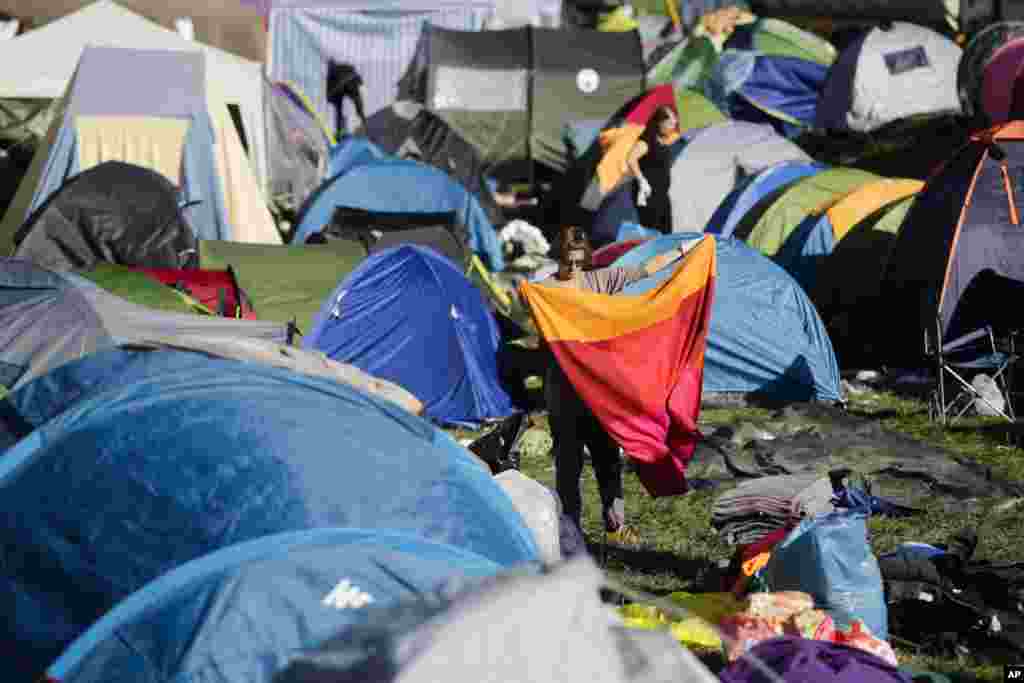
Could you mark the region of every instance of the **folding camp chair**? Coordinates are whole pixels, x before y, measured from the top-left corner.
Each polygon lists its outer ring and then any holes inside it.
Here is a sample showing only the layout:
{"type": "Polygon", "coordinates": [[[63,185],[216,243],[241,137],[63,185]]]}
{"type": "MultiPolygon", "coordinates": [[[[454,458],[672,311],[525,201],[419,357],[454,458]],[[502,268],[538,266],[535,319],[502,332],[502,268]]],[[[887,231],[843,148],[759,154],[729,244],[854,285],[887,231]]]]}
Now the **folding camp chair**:
{"type": "Polygon", "coordinates": [[[929,419],[941,421],[943,425],[951,424],[964,415],[976,401],[981,401],[993,411],[1011,423],[1015,422],[1008,382],[1009,372],[1019,357],[1012,349],[1005,351],[999,351],[992,327],[986,326],[947,342],[942,343],[942,320],[937,318],[934,333],[925,333],[925,352],[936,364],[936,375],[937,385],[929,400],[929,419]],[[964,376],[980,372],[988,373],[1004,393],[1005,401],[1005,410],[995,405],[964,376]],[[947,375],[958,391],[948,400],[946,385],[947,375]]]}

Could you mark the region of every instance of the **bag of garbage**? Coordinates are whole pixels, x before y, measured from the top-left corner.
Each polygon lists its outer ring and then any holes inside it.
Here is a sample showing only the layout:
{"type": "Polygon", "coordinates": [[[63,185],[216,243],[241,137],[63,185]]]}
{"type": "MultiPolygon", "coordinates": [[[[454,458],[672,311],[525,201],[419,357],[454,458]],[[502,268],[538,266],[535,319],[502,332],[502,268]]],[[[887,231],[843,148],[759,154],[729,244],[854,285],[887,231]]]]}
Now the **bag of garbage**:
{"type": "Polygon", "coordinates": [[[513,505],[523,518],[527,526],[533,534],[540,552],[541,560],[546,564],[557,564],[562,558],[560,543],[560,528],[561,506],[557,497],[551,490],[516,470],[505,470],[494,477],[512,501],[513,505]]]}

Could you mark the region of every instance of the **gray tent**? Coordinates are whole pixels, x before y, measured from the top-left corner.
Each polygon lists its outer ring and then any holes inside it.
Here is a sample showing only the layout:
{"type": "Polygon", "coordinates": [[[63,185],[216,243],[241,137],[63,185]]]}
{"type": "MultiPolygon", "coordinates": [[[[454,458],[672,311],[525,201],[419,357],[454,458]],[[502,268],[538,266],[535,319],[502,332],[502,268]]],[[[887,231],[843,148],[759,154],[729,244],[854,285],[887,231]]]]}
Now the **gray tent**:
{"type": "Polygon", "coordinates": [[[954,42],[930,29],[910,23],[896,22],[887,27],[871,29],[845,47],[831,68],[818,100],[815,126],[820,129],[850,131],[866,133],[902,119],[920,115],[959,114],[962,110],[957,88],[957,71],[962,51],[954,42]]]}
{"type": "Polygon", "coordinates": [[[492,681],[544,681],[550,683],[659,683],[664,682],[715,683],[719,680],[697,658],[665,632],[626,629],[612,610],[600,602],[599,590],[603,582],[602,573],[588,557],[579,557],[539,576],[521,572],[449,588],[396,607],[374,610],[362,625],[348,629],[318,650],[296,660],[275,678],[275,683],[306,683],[359,680],[405,683],[492,681]]]}
{"type": "Polygon", "coordinates": [[[561,172],[567,167],[567,149],[562,134],[567,120],[607,120],[633,98],[644,93],[645,72],[639,35],[635,31],[618,33],[584,30],[565,30],[532,28],[477,32],[448,30],[430,26],[422,32],[415,56],[400,84],[399,98],[421,102],[475,148],[483,161],[491,166],[533,160],[561,172]]]}
{"type": "Polygon", "coordinates": [[[67,273],[58,274],[22,260],[2,259],[0,263],[0,388],[13,389],[65,363],[105,348],[144,341],[152,337],[179,334],[200,334],[208,336],[252,338],[284,343],[288,336],[287,325],[276,323],[161,312],[128,302],[100,288],[82,277],[67,273]]]}
{"type": "Polygon", "coordinates": [[[670,191],[672,207],[673,231],[678,232],[702,232],[715,211],[741,178],[758,172],[772,165],[787,161],[811,163],[812,159],[796,145],[778,134],[768,125],[737,121],[729,121],[699,130],[682,150],[672,166],[670,191]]]}

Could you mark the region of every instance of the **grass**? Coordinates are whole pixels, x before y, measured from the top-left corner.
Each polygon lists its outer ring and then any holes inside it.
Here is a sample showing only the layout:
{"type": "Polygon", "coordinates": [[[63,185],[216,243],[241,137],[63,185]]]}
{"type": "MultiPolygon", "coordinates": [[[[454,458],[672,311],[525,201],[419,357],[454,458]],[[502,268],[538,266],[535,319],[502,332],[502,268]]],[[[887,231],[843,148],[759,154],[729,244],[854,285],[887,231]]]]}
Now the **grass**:
{"type": "MultiPolygon", "coordinates": [[[[710,507],[717,492],[694,492],[685,496],[654,499],[648,496],[634,473],[627,471],[624,477],[628,516],[644,535],[646,547],[643,551],[612,550],[602,547],[603,531],[598,492],[591,467],[585,467],[582,485],[584,501],[583,527],[589,543],[609,574],[629,587],[660,596],[676,591],[708,590],[706,579],[714,574],[718,561],[730,558],[732,549],[720,540],[710,525],[710,507]]],[[[990,419],[974,418],[947,429],[930,423],[924,402],[887,392],[872,392],[853,397],[849,409],[852,413],[879,421],[883,426],[990,466],[994,476],[1024,482],[1024,453],[1011,430],[990,419]]],[[[925,515],[896,520],[876,518],[869,521],[875,553],[884,553],[903,541],[945,542],[952,533],[968,525],[976,527],[979,537],[978,558],[1021,559],[1024,539],[1024,504],[997,510],[992,502],[983,501],[966,516],[928,508],[925,515]]],[[[1002,666],[978,661],[915,656],[896,647],[901,663],[916,669],[944,673],[959,681],[1002,681],[1002,666]]],[[[554,463],[548,450],[549,442],[536,438],[521,450],[522,473],[554,489],[554,463]]],[[[713,427],[748,422],[761,425],[770,421],[772,412],[759,408],[709,408],[701,411],[701,426],[713,427]]],[[[549,428],[543,412],[532,415],[535,432],[544,432],[549,428]]]]}

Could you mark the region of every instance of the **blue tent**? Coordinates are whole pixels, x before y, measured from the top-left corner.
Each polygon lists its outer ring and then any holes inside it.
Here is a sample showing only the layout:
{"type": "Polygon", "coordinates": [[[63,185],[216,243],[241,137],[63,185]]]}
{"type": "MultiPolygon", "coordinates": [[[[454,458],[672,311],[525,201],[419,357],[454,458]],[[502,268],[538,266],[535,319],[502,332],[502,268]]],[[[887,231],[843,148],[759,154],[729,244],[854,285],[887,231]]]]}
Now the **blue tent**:
{"type": "Polygon", "coordinates": [[[395,382],[415,395],[424,405],[424,415],[443,424],[475,425],[487,419],[507,417],[514,412],[511,400],[500,384],[497,366],[497,352],[500,342],[500,331],[480,291],[444,257],[429,248],[405,245],[386,249],[371,256],[345,278],[323,304],[310,333],[303,340],[303,348],[323,351],[328,357],[355,366],[375,376],[395,382]]]}
{"type": "Polygon", "coordinates": [[[336,208],[342,206],[379,212],[420,213],[456,212],[459,221],[468,234],[467,248],[482,257],[492,271],[504,270],[503,254],[494,227],[477,199],[458,182],[438,168],[410,159],[384,158],[357,163],[340,175],[328,180],[307,199],[298,216],[292,243],[301,244],[329,223],[336,208]]]}
{"type": "Polygon", "coordinates": [[[819,97],[828,73],[828,66],[795,57],[767,55],[755,52],[728,49],[723,53],[705,87],[706,93],[712,101],[736,120],[770,124],[780,134],[791,138],[814,125],[819,97]]]}
{"type": "Polygon", "coordinates": [[[502,566],[471,552],[402,533],[356,529],[328,528],[272,535],[228,547],[188,563],[160,577],[122,601],[80,637],[47,669],[47,675],[63,683],[136,683],[140,681],[202,681],[206,683],[268,683],[297,656],[365,621],[370,609],[388,608],[405,601],[431,597],[441,585],[497,575],[502,566]]]}
{"type": "Polygon", "coordinates": [[[358,165],[390,157],[386,153],[365,136],[346,135],[336,144],[330,148],[328,164],[327,179],[331,179],[348,171],[358,165]]]}
{"type": "Polygon", "coordinates": [[[705,232],[725,237],[732,237],[735,230],[750,210],[762,201],[768,201],[787,187],[802,178],[818,173],[826,168],[823,164],[797,161],[784,161],[768,167],[757,173],[742,180],[739,184],[720,205],[705,228],[705,232]]]}
{"type": "MultiPolygon", "coordinates": [[[[704,392],[753,394],[783,401],[841,401],[839,369],[831,341],[817,311],[798,284],[781,268],[759,252],[732,238],[716,239],[718,264],[710,329],[705,358],[704,392]]],[[[612,265],[626,267],[637,266],[655,255],[678,247],[680,242],[700,237],[701,233],[682,233],[656,238],[629,251],[612,265]]],[[[627,287],[625,294],[641,293],[656,286],[671,274],[672,269],[663,269],[654,275],[627,287]]]]}
{"type": "Polygon", "coordinates": [[[393,404],[343,384],[282,369],[184,352],[111,350],[66,365],[7,397],[3,421],[38,427],[5,452],[0,464],[0,642],[6,643],[4,670],[34,679],[75,638],[114,605],[162,573],[228,545],[275,533],[331,526],[400,531],[474,552],[505,567],[538,560],[539,552],[528,528],[488,469],[444,432],[393,404]],[[46,407],[45,393],[58,403],[46,407]]]}

